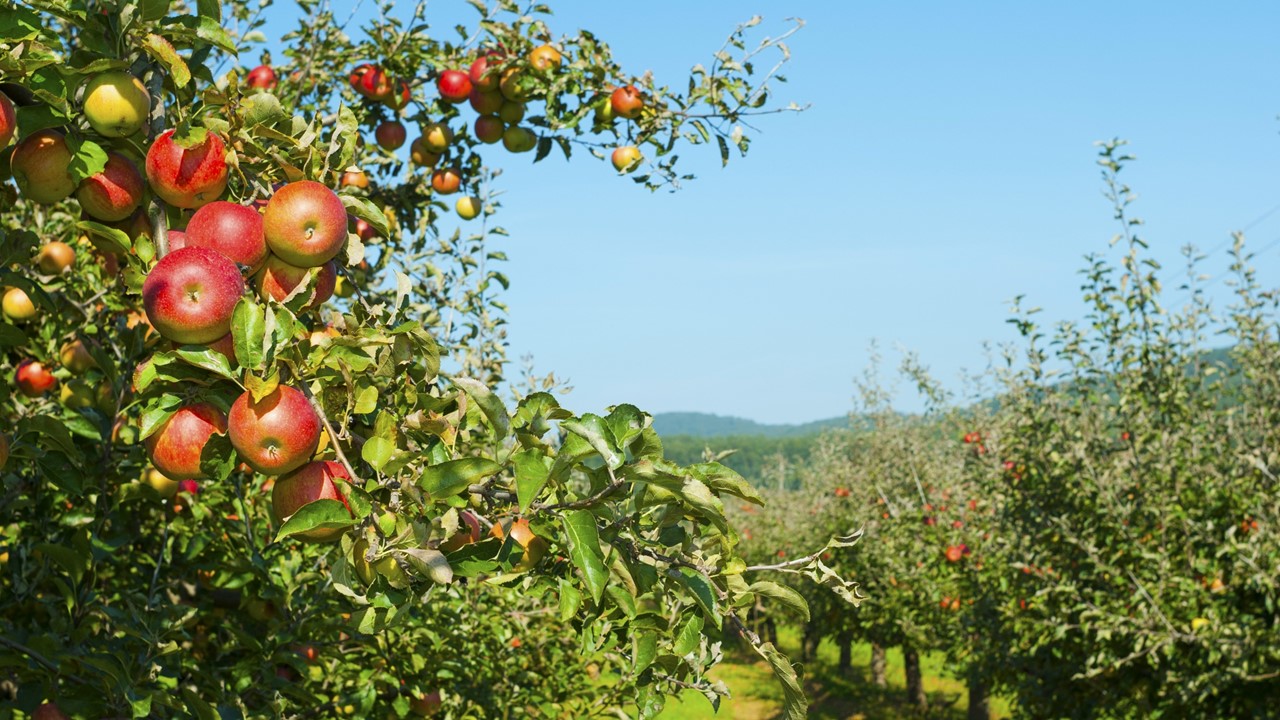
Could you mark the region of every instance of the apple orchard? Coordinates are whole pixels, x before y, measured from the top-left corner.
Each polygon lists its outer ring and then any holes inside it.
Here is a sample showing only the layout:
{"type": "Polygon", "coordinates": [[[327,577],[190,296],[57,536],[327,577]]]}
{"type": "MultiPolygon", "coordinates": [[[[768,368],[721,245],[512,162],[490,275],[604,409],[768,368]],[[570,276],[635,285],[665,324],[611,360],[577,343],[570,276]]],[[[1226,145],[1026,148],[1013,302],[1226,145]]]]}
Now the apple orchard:
{"type": "MultiPolygon", "coordinates": [[[[0,708],[23,717],[552,717],[658,713],[668,695],[693,689],[716,703],[726,688],[706,677],[728,636],[747,642],[775,671],[794,719],[807,707],[792,664],[743,621],[761,603],[803,609],[804,599],[745,564],[723,502],[762,502],[741,476],[717,463],[673,464],[643,411],[626,404],[580,415],[558,404],[553,377],[507,377],[498,203],[490,193],[500,164],[585,155],[580,171],[622,176],[653,189],[679,185],[678,151],[692,145],[747,152],[744,117],[788,110],[771,102],[789,33],[748,43],[755,19],[735,30],[710,63],[669,84],[619,68],[597,35],[555,35],[542,6],[475,2],[474,26],[436,35],[422,5],[401,21],[388,2],[349,20],[322,3],[301,2],[281,59],[262,52],[264,2],[5,0],[0,20],[0,175],[0,271],[4,389],[0,393],[0,708]]],[[[787,566],[856,604],[858,591],[818,558],[852,539],[836,539],[787,566]]]]}

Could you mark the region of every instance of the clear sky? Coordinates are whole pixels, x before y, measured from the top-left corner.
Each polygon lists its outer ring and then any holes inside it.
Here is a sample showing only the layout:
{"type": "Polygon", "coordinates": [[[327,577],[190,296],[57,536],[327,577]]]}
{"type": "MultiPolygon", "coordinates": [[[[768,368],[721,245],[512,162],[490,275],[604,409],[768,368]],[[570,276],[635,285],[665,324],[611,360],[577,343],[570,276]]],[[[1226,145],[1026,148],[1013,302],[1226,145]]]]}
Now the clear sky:
{"type": "MultiPolygon", "coordinates": [[[[714,147],[686,166],[700,176],[679,192],[650,194],[588,156],[529,165],[530,156],[509,157],[500,223],[508,229],[512,358],[532,352],[538,369],[569,377],[575,389],[564,402],[580,412],[628,401],[650,411],[704,411],[770,422],[799,422],[847,413],[872,339],[896,362],[895,346],[913,349],[951,388],[960,388],[959,373],[986,365],[983,343],[1009,341],[1008,300],[1021,293],[1051,321],[1080,316],[1078,270],[1086,253],[1105,250],[1116,228],[1102,190],[1093,141],[1123,136],[1140,160],[1123,173],[1141,197],[1133,212],[1148,221],[1143,231],[1176,285],[1181,245],[1212,249],[1280,203],[1280,3],[1270,2],[1200,3],[1172,2],[861,2],[789,0],[601,2],[553,0],[555,31],[589,28],[609,42],[623,65],[679,87],[691,65],[707,61],[736,23],[761,13],[763,33],[781,33],[793,15],[808,23],[790,42],[794,57],[776,97],[812,106],[805,113],[761,119],[750,155],[722,170],[714,147]]],[[[1249,229],[1264,283],[1280,284],[1280,211],[1249,229]]],[[[464,3],[436,1],[445,29],[464,3]]],[[[1221,248],[1205,268],[1216,275],[1227,267],[1221,248]]],[[[905,388],[897,404],[907,410],[920,406],[905,388]]]]}

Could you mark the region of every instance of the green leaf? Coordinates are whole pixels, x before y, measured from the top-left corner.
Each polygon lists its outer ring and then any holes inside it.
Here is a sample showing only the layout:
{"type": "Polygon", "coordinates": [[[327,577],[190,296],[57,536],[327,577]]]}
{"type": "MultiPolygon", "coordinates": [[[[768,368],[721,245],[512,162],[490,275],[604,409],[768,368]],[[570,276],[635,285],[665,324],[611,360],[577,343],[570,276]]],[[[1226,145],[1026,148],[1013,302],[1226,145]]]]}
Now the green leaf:
{"type": "Polygon", "coordinates": [[[453,384],[463,390],[477,404],[488,419],[495,431],[496,439],[501,440],[507,437],[510,432],[510,419],[506,409],[501,400],[483,383],[471,378],[459,377],[452,380],[453,384]]]}
{"type": "Polygon", "coordinates": [[[714,491],[730,494],[758,505],[763,506],[765,501],[756,488],[734,470],[718,462],[694,464],[687,469],[698,475],[714,491]]]}
{"type": "Polygon", "coordinates": [[[237,54],[237,48],[232,38],[222,26],[220,22],[210,17],[200,16],[196,28],[196,33],[199,38],[227,52],[233,56],[237,54]]]}
{"type": "Polygon", "coordinates": [[[306,504],[291,516],[280,528],[275,539],[278,542],[284,538],[313,530],[345,528],[356,524],[345,504],[335,499],[319,499],[306,504]]]}
{"type": "Polygon", "coordinates": [[[652,632],[643,632],[633,636],[633,674],[638,675],[642,672],[657,658],[657,634],[652,632]]]}
{"type": "Polygon", "coordinates": [[[264,307],[255,302],[250,296],[246,295],[239,300],[233,312],[231,329],[236,356],[241,367],[250,370],[260,370],[265,358],[264,344],[266,333],[266,319],[264,307]]]}
{"type": "Polygon", "coordinates": [[[25,334],[22,330],[15,326],[7,323],[0,323],[0,345],[7,346],[20,346],[26,344],[28,340],[25,334]]]}
{"type": "Polygon", "coordinates": [[[198,14],[202,17],[208,17],[219,22],[221,21],[221,4],[220,0],[197,0],[197,8],[198,14]]]}
{"type": "Polygon", "coordinates": [[[673,644],[673,652],[678,656],[683,656],[693,651],[698,645],[704,623],[703,615],[692,614],[680,629],[673,644]]]}
{"type": "Polygon", "coordinates": [[[541,450],[532,449],[513,454],[512,459],[515,470],[516,488],[520,511],[526,512],[533,501],[546,485],[550,472],[550,460],[541,450]]]}
{"type": "Polygon", "coordinates": [[[99,145],[93,141],[80,138],[73,134],[66,137],[68,148],[72,155],[68,170],[73,180],[78,184],[87,178],[102,172],[108,159],[106,151],[99,145]]]}
{"type": "Polygon", "coordinates": [[[81,231],[105,240],[115,247],[119,254],[128,254],[132,248],[132,243],[128,235],[122,231],[96,222],[88,221],[80,221],[76,223],[76,228],[81,231]]]}
{"type": "Polygon", "coordinates": [[[164,17],[169,11],[170,4],[171,0],[141,0],[140,5],[140,11],[141,19],[145,21],[150,21],[157,20],[164,17]]]}
{"type": "Polygon", "coordinates": [[[807,698],[801,686],[795,669],[786,658],[770,643],[765,643],[755,649],[769,664],[783,689],[784,697],[784,709],[781,717],[787,720],[803,720],[807,717],[808,703],[807,698]]]}
{"type": "Polygon", "coordinates": [[[175,356],[192,365],[209,371],[222,377],[234,380],[235,376],[232,372],[229,361],[225,355],[209,348],[196,345],[194,346],[182,346],[173,352],[175,356]]]}
{"type": "Polygon", "coordinates": [[[559,582],[559,609],[561,622],[566,622],[575,616],[581,604],[581,593],[567,580],[562,578],[559,582]]]}
{"type": "Polygon", "coordinates": [[[807,623],[810,618],[810,613],[808,605],[804,598],[796,591],[791,588],[769,581],[759,581],[754,583],[748,588],[749,592],[774,600],[795,611],[807,623]]]}
{"type": "Polygon", "coordinates": [[[373,385],[368,385],[358,390],[356,394],[356,400],[353,412],[356,414],[367,414],[372,412],[377,408],[378,392],[378,388],[373,385]]]}
{"type": "Polygon", "coordinates": [[[379,472],[390,460],[395,450],[395,443],[387,438],[379,437],[372,437],[367,440],[361,450],[361,458],[379,472]]]}
{"type": "Polygon", "coordinates": [[[648,416],[631,404],[622,404],[612,408],[605,421],[619,449],[625,451],[632,442],[641,435],[642,431],[649,425],[648,416]]]}
{"type": "Polygon", "coordinates": [[[175,86],[179,88],[185,87],[191,81],[191,73],[185,62],[168,40],[156,34],[152,33],[147,35],[142,42],[142,46],[149,54],[167,67],[175,86]]]}
{"type": "Polygon", "coordinates": [[[676,575],[691,593],[707,618],[713,621],[716,627],[720,628],[722,620],[718,609],[718,605],[714,589],[710,581],[702,574],[690,568],[680,568],[676,575]]]}
{"type": "Polygon", "coordinates": [[[390,227],[384,213],[373,203],[368,199],[352,195],[339,193],[339,196],[348,212],[358,218],[367,221],[384,238],[390,234],[390,227]]]}
{"type": "Polygon", "coordinates": [[[610,431],[601,417],[588,413],[576,419],[567,420],[561,423],[562,428],[584,439],[602,458],[610,469],[616,469],[622,465],[624,461],[623,457],[610,431]]]}
{"type": "Polygon", "coordinates": [[[436,584],[450,584],[453,580],[454,574],[445,555],[437,550],[426,548],[406,548],[399,551],[409,562],[415,568],[426,575],[436,584]]]}
{"type": "Polygon", "coordinates": [[[437,501],[461,493],[470,485],[501,471],[502,466],[486,458],[470,457],[450,461],[431,466],[425,469],[419,481],[419,487],[437,501]]]}
{"type": "Polygon", "coordinates": [[[563,518],[563,523],[569,542],[569,554],[572,561],[581,573],[595,603],[599,603],[608,582],[608,572],[603,562],[595,516],[587,510],[568,511],[563,518]]]}

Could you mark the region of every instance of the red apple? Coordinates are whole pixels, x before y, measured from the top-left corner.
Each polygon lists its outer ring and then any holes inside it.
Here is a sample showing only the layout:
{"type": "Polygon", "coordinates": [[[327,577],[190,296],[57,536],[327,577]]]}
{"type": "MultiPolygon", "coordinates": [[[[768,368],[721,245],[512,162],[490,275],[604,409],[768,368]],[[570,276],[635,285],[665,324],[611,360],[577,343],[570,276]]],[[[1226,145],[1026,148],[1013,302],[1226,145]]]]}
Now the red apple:
{"type": "Polygon", "coordinates": [[[388,120],[381,123],[375,128],[375,138],[379,146],[384,149],[390,151],[396,150],[404,144],[407,136],[405,127],[401,122],[394,120],[388,120]]]}
{"type": "MultiPolygon", "coordinates": [[[[313,461],[292,472],[276,479],[271,493],[272,511],[278,521],[284,522],[305,505],[320,499],[335,499],[347,506],[347,500],[333,480],[339,478],[350,481],[350,475],[341,463],[326,461],[313,461]]],[[[314,529],[295,537],[315,542],[326,542],[336,540],[345,532],[344,528],[314,529]]]]}
{"type": "Polygon", "coordinates": [[[326,186],[314,181],[305,180],[287,184],[278,190],[269,201],[263,218],[266,242],[270,250],[287,263],[301,267],[317,267],[333,259],[345,245],[347,240],[347,211],[340,198],[326,186]]]}
{"type": "Polygon", "coordinates": [[[490,535],[500,540],[504,539],[506,535],[510,534],[512,540],[524,550],[520,560],[513,568],[513,572],[524,572],[535,566],[547,552],[548,542],[534,533],[526,519],[521,518],[514,521],[508,520],[494,523],[490,530],[490,535]]]}
{"type": "Polygon", "coordinates": [[[63,135],[51,129],[46,129],[29,135],[16,145],[10,158],[11,172],[22,195],[36,203],[51,204],[62,200],[71,195],[76,186],[68,169],[71,159],[71,153],[63,135]]]}
{"type": "Polygon", "coordinates": [[[616,170],[620,172],[632,172],[644,157],[636,146],[623,146],[614,150],[611,156],[611,161],[616,170]]]}
{"type": "Polygon", "coordinates": [[[474,126],[474,132],[477,139],[486,144],[493,144],[502,140],[506,127],[502,120],[496,116],[488,115],[484,115],[476,119],[474,126]]]}
{"type": "Polygon", "coordinates": [[[0,149],[7,147],[15,135],[16,131],[16,112],[14,106],[7,96],[0,92],[0,149]]]}
{"type": "Polygon", "coordinates": [[[371,64],[363,64],[355,69],[351,74],[349,79],[354,89],[364,97],[373,100],[384,100],[392,93],[392,80],[389,75],[378,66],[371,64]]]}
{"type": "Polygon", "coordinates": [[[469,96],[469,101],[472,108],[478,113],[482,115],[495,115],[501,110],[502,106],[506,101],[499,91],[484,91],[474,87],[469,96]]]}
{"type": "Polygon", "coordinates": [[[468,76],[474,88],[487,92],[497,90],[499,85],[499,73],[490,70],[490,65],[499,63],[503,55],[498,52],[488,52],[476,59],[470,67],[468,76]]]}
{"type": "Polygon", "coordinates": [[[274,255],[269,257],[260,272],[253,279],[260,295],[264,300],[268,298],[283,303],[296,292],[303,292],[310,298],[303,306],[303,310],[318,308],[332,297],[335,287],[337,274],[335,264],[331,261],[318,268],[314,283],[311,280],[313,268],[303,268],[290,265],[274,255]]]}
{"type": "Polygon", "coordinates": [[[439,691],[433,691],[432,693],[411,697],[410,702],[410,709],[413,714],[423,717],[431,716],[438,712],[442,706],[442,699],[439,691]]]}
{"type": "Polygon", "coordinates": [[[184,244],[188,247],[202,247],[217,251],[237,264],[248,266],[253,273],[267,258],[268,250],[264,235],[262,215],[254,208],[227,201],[216,201],[203,206],[195,212],[188,223],[185,233],[184,244]]]}
{"type": "Polygon", "coordinates": [[[360,218],[352,218],[352,221],[350,230],[359,236],[363,241],[367,242],[378,236],[373,226],[366,221],[360,218]]]}
{"type": "Polygon", "coordinates": [[[142,176],[132,161],[122,155],[113,152],[108,154],[108,160],[102,171],[83,180],[77,189],[76,196],[83,210],[96,219],[109,222],[121,221],[131,216],[141,204],[145,187],[142,176]]]}
{"type": "Polygon", "coordinates": [[[186,233],[181,230],[175,230],[169,229],[166,234],[168,241],[169,252],[171,252],[186,247],[186,233]]]}
{"type": "Polygon", "coordinates": [[[19,363],[15,370],[15,383],[20,391],[28,397],[39,397],[56,386],[57,380],[44,364],[36,360],[28,359],[19,363]]]}
{"type": "Polygon", "coordinates": [[[166,339],[185,344],[204,344],[214,342],[229,332],[234,307],[246,288],[239,270],[233,262],[218,252],[203,247],[184,247],[167,255],[157,263],[147,275],[142,290],[145,311],[152,326],[166,339]]]}
{"type": "Polygon", "coordinates": [[[457,70],[447,70],[441,73],[437,81],[437,88],[442,99],[450,103],[459,103],[467,100],[473,89],[472,82],[468,74],[457,70]]]}
{"type": "Polygon", "coordinates": [[[277,84],[277,76],[273,69],[267,65],[261,65],[251,70],[246,76],[246,85],[251,88],[270,90],[275,88],[277,84]]]}
{"type": "Polygon", "coordinates": [[[44,702],[31,715],[31,720],[70,720],[69,716],[62,712],[60,708],[53,702],[44,702]]]}
{"type": "Polygon", "coordinates": [[[153,192],[170,205],[182,208],[193,209],[217,199],[226,189],[228,170],[225,160],[225,144],[217,133],[207,131],[202,142],[185,149],[173,139],[175,130],[167,130],[157,138],[148,151],[146,159],[146,174],[153,192]]]}
{"type": "Polygon", "coordinates": [[[610,103],[613,111],[616,115],[624,118],[631,119],[639,116],[643,107],[643,99],[638,89],[632,84],[627,86],[615,89],[610,98],[610,103]]]}
{"type": "Polygon", "coordinates": [[[407,106],[412,97],[410,84],[403,80],[395,80],[395,89],[388,93],[387,97],[383,98],[382,101],[385,105],[394,110],[399,110],[407,106]]]}
{"type": "Polygon", "coordinates": [[[948,561],[954,563],[960,561],[965,553],[963,546],[948,546],[945,550],[945,556],[948,561]]]}
{"type": "Polygon", "coordinates": [[[440,544],[439,549],[444,552],[453,552],[466,545],[478,542],[482,535],[480,523],[473,513],[467,511],[463,511],[458,515],[461,522],[458,532],[440,544]]]}
{"type": "Polygon", "coordinates": [[[241,395],[232,406],[228,420],[230,440],[243,461],[256,471],[268,475],[279,475],[302,466],[310,459],[318,447],[322,425],[319,418],[302,392],[286,385],[282,385],[256,403],[248,391],[241,395]]]}
{"type": "Polygon", "coordinates": [[[197,403],[181,407],[144,441],[149,456],[153,464],[163,475],[172,480],[188,480],[205,476],[200,467],[201,455],[210,438],[215,434],[223,435],[227,432],[227,416],[219,409],[210,403],[197,403]]]}
{"type": "Polygon", "coordinates": [[[434,171],[432,176],[431,183],[434,190],[441,194],[451,194],[457,191],[461,184],[461,177],[456,168],[447,168],[434,171]]]}

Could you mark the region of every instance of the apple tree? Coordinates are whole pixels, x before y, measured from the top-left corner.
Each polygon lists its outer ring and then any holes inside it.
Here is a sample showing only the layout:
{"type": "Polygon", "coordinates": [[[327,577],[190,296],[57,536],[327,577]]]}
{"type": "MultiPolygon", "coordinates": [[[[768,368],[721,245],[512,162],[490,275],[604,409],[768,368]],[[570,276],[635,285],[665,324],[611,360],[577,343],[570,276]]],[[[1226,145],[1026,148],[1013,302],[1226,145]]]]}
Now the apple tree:
{"type": "MultiPolygon", "coordinates": [[[[747,117],[786,110],[772,99],[790,32],[747,45],[757,18],[736,29],[712,60],[672,86],[626,72],[591,32],[555,36],[542,6],[475,2],[476,21],[445,36],[432,33],[424,2],[401,16],[386,2],[359,20],[325,3],[301,2],[281,59],[261,51],[266,3],[151,0],[5,0],[0,30],[0,173],[0,286],[5,287],[0,339],[7,382],[0,391],[0,702],[39,717],[238,717],[604,715],[624,707],[651,718],[671,693],[694,688],[715,703],[726,689],[708,678],[726,636],[743,636],[774,670],[785,691],[788,717],[802,717],[806,704],[795,668],[743,621],[747,607],[798,601],[794,592],[748,568],[723,503],[763,501],[747,481],[715,461],[681,466],[666,460],[648,415],[628,403],[579,414],[560,405],[552,377],[509,381],[505,342],[498,161],[591,154],[647,188],[676,187],[691,176],[677,165],[682,147],[712,145],[724,162],[748,149],[747,117]]],[[[831,572],[825,582],[853,599],[852,585],[831,572]]]]}

